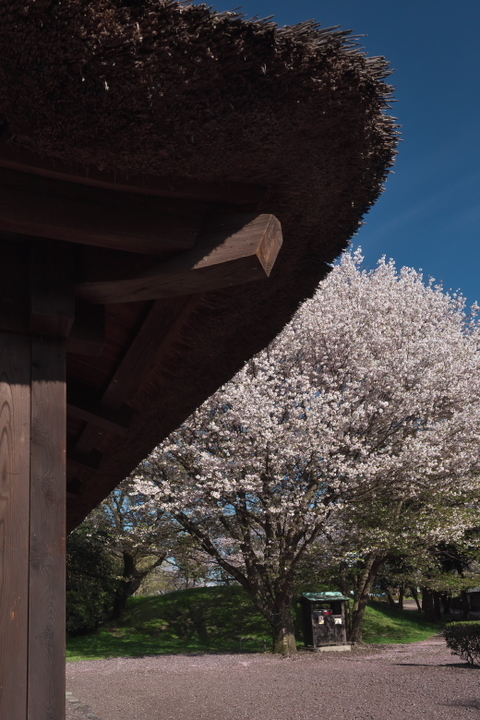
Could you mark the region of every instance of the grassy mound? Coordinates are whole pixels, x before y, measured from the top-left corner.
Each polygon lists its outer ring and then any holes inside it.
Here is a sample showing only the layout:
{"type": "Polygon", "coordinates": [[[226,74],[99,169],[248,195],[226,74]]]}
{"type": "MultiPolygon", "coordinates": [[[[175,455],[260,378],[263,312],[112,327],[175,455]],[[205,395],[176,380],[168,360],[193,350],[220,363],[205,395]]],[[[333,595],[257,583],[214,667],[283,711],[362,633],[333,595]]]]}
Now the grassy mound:
{"type": "MultiPolygon", "coordinates": [[[[187,652],[262,652],[271,648],[270,626],[255,608],[243,588],[236,586],[220,586],[179,591],[160,596],[131,598],[125,614],[118,623],[106,626],[91,634],[69,638],[67,645],[67,660],[96,659],[127,656],[134,657],[149,655],[187,652]]],[[[386,603],[373,603],[366,610],[364,629],[364,641],[370,643],[406,643],[425,639],[440,630],[439,626],[426,623],[421,613],[390,608],[386,603]]],[[[298,622],[299,632],[297,638],[301,644],[301,630],[298,622]]]]}
{"type": "Polygon", "coordinates": [[[402,611],[383,602],[371,602],[366,610],[363,628],[363,641],[367,643],[409,643],[424,640],[440,632],[443,626],[426,622],[424,614],[419,611],[406,610],[402,611]]]}

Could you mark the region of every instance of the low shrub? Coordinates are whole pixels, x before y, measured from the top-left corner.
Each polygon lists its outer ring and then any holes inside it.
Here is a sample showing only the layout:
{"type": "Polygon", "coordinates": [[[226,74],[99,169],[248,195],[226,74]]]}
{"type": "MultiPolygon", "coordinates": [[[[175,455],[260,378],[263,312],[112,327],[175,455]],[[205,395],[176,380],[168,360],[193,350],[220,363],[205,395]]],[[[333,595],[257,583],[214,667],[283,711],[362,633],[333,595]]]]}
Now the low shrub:
{"type": "Polygon", "coordinates": [[[464,622],[455,622],[449,623],[445,626],[444,633],[447,646],[454,654],[458,655],[472,665],[480,665],[480,621],[466,621],[464,622]]]}

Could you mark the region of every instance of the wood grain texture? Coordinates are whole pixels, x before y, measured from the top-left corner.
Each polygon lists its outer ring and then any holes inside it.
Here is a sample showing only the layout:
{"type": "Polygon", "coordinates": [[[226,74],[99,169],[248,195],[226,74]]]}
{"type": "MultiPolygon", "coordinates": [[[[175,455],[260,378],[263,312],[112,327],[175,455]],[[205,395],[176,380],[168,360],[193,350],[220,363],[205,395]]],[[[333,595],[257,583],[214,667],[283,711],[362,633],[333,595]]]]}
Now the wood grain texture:
{"type": "Polygon", "coordinates": [[[180,298],[170,303],[167,312],[164,304],[160,301],[154,303],[135,339],[130,345],[102,397],[102,404],[112,409],[121,408],[124,403],[128,403],[133,399],[156,365],[159,358],[167,352],[171,344],[176,341],[184,326],[188,321],[198,304],[198,298],[180,298]]]}
{"type": "Polygon", "coordinates": [[[63,340],[33,338],[32,343],[31,478],[30,569],[28,708],[27,720],[64,720],[65,714],[65,519],[66,497],[66,395],[65,372],[65,344],[63,340]]]}
{"type": "Polygon", "coordinates": [[[269,276],[283,241],[280,222],[272,214],[224,216],[211,222],[200,235],[193,249],[163,263],[151,262],[147,268],[134,274],[131,267],[103,268],[93,269],[102,279],[78,282],[75,287],[76,296],[91,303],[107,304],[129,302],[201,293],[258,280],[269,276]]]}
{"type": "Polygon", "coordinates": [[[30,344],[28,339],[19,335],[0,334],[0,719],[5,720],[22,720],[26,717],[27,689],[28,579],[29,545],[29,482],[30,472],[29,449],[30,427],[30,344]]]}

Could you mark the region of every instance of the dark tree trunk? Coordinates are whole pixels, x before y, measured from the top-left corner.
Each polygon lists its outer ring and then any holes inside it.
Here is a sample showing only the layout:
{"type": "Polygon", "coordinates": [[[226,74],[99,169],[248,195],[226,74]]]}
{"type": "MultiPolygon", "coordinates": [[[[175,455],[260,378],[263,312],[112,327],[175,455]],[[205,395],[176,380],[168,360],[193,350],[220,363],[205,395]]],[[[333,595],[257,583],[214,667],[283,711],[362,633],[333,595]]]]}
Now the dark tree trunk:
{"type": "Polygon", "coordinates": [[[350,586],[349,582],[347,578],[347,573],[348,569],[346,564],[342,564],[339,574],[338,582],[338,586],[343,595],[348,596],[350,590],[350,586]]]}
{"type": "Polygon", "coordinates": [[[420,603],[417,591],[413,586],[410,586],[410,591],[413,598],[414,599],[417,606],[418,611],[421,611],[422,609],[421,603],[420,603]]]}
{"type": "Polygon", "coordinates": [[[388,602],[391,607],[395,607],[396,605],[395,601],[392,595],[388,589],[387,589],[386,593],[388,602]]]}
{"type": "Polygon", "coordinates": [[[292,615],[291,604],[286,601],[274,616],[272,625],[273,633],[273,652],[286,655],[291,655],[297,652],[294,623],[292,615]]]}
{"type": "Polygon", "coordinates": [[[440,624],[441,620],[441,593],[437,591],[434,591],[433,596],[433,602],[435,622],[440,624]]]}
{"type": "Polygon", "coordinates": [[[426,621],[433,621],[433,599],[432,592],[428,589],[423,587],[421,588],[422,598],[422,610],[425,614],[426,621]]]}
{"type": "Polygon", "coordinates": [[[470,607],[469,606],[468,598],[467,594],[465,590],[464,589],[461,593],[462,611],[462,619],[466,619],[468,615],[470,607]]]}
{"type": "Polygon", "coordinates": [[[427,588],[422,588],[422,608],[425,613],[426,621],[433,623],[437,623],[441,622],[440,593],[431,590],[427,588]]]}
{"type": "Polygon", "coordinates": [[[123,568],[122,577],[119,581],[118,587],[114,599],[113,609],[112,610],[111,619],[115,620],[119,619],[125,610],[128,598],[138,589],[143,578],[141,574],[137,574],[134,557],[129,552],[123,551],[123,568]]]}
{"type": "Polygon", "coordinates": [[[353,643],[361,642],[361,632],[365,610],[367,605],[374,582],[380,568],[387,558],[383,556],[378,557],[373,553],[366,558],[364,569],[358,585],[352,613],[352,625],[349,639],[353,643]]]}
{"type": "Polygon", "coordinates": [[[120,618],[126,609],[128,598],[136,592],[140,586],[143,580],[154,568],[159,566],[163,561],[165,557],[159,557],[152,566],[151,564],[146,570],[139,571],[136,566],[135,557],[127,551],[123,551],[123,566],[122,577],[119,582],[115,595],[111,617],[112,621],[120,618]]]}
{"type": "Polygon", "coordinates": [[[399,593],[398,608],[402,610],[404,609],[404,595],[405,589],[403,585],[402,584],[399,588],[399,593]]]}
{"type": "Polygon", "coordinates": [[[451,596],[447,593],[441,593],[440,597],[443,608],[443,612],[447,614],[450,612],[451,596]]]}

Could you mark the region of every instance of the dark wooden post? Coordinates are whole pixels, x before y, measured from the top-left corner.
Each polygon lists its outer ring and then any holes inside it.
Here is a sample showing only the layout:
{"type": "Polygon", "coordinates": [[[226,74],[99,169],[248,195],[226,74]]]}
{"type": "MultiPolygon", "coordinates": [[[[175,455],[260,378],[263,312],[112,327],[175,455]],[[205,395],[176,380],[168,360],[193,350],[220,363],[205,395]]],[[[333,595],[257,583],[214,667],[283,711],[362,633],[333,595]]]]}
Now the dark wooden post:
{"type": "Polygon", "coordinates": [[[30,458],[28,450],[30,439],[31,384],[30,377],[31,354],[29,338],[0,333],[0,714],[2,718],[22,719],[27,717],[28,613],[29,559],[30,458]]]}
{"type": "Polygon", "coordinates": [[[18,241],[4,247],[7,262],[0,269],[0,718],[7,720],[65,720],[65,595],[66,411],[65,343],[73,321],[73,293],[69,290],[68,259],[63,251],[44,242],[40,248],[18,241]]]}
{"type": "Polygon", "coordinates": [[[32,340],[31,440],[30,447],[30,533],[29,602],[28,720],[62,720],[65,715],[65,559],[66,459],[66,395],[65,372],[65,340],[47,338],[32,340]]]}
{"type": "Polygon", "coordinates": [[[64,341],[52,338],[0,333],[0,717],[11,720],[64,720],[65,714],[65,457],[66,432],[65,357],[64,341]]]}

